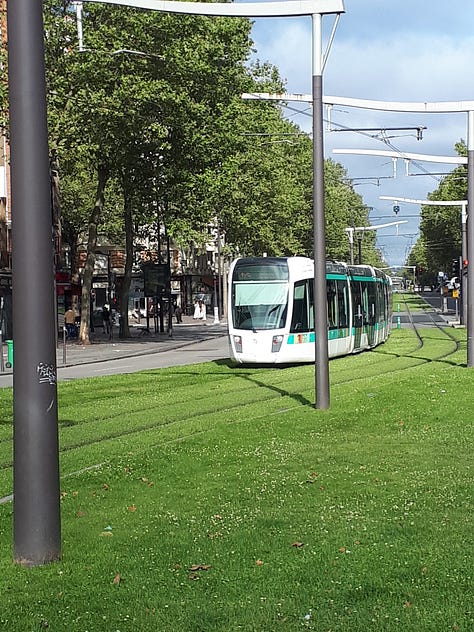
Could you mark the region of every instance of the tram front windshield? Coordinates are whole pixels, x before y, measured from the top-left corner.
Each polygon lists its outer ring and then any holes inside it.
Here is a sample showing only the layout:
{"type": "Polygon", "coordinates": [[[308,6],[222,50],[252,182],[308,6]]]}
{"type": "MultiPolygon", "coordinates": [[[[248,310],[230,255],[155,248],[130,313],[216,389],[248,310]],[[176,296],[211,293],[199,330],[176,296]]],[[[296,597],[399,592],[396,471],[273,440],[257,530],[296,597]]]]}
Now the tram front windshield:
{"type": "Polygon", "coordinates": [[[265,329],[275,329],[285,327],[288,296],[288,283],[279,281],[263,282],[253,281],[247,282],[233,282],[233,324],[236,329],[254,330],[265,329]]]}

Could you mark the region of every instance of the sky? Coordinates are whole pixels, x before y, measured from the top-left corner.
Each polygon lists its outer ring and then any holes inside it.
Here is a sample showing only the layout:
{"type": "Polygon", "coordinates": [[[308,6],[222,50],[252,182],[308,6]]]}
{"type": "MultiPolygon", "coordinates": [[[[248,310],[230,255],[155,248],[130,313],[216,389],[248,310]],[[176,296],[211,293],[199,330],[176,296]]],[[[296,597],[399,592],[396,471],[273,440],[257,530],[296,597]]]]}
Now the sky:
{"type": "MultiPolygon", "coordinates": [[[[323,75],[323,95],[387,101],[416,102],[474,101],[474,0],[344,0],[345,13],[341,15],[323,75]]],[[[439,186],[440,174],[454,169],[453,165],[429,162],[409,163],[407,176],[405,160],[396,160],[396,178],[392,157],[333,154],[334,149],[394,150],[440,156],[457,156],[454,146],[461,139],[467,142],[467,115],[463,113],[433,114],[382,112],[363,109],[333,106],[324,134],[325,158],[332,158],[344,165],[357,193],[362,196],[364,204],[372,208],[370,215],[372,225],[405,220],[406,224],[377,231],[377,243],[389,265],[402,266],[419,234],[420,204],[400,203],[398,216],[393,211],[394,202],[381,200],[380,195],[423,200],[439,186]],[[395,127],[414,128],[425,127],[420,141],[414,129],[390,130],[395,127]],[[377,128],[369,132],[348,131],[347,128],[377,128]]],[[[252,31],[256,59],[274,64],[285,80],[287,93],[310,94],[312,81],[311,56],[311,17],[297,18],[256,18],[252,31]]],[[[311,131],[311,107],[300,104],[298,112],[285,109],[285,114],[306,131],[311,131]]],[[[325,48],[335,17],[327,14],[323,19],[323,48],[325,48]]]]}

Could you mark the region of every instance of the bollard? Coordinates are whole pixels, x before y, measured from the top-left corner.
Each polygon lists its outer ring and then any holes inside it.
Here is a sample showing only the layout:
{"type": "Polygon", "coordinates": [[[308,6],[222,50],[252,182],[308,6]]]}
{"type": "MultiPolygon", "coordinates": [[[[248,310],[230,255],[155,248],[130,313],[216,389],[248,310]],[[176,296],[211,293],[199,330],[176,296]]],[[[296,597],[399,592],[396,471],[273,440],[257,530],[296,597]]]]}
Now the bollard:
{"type": "Polygon", "coordinates": [[[397,329],[400,329],[401,327],[401,320],[399,315],[397,318],[397,329]]]}
{"type": "Polygon", "coordinates": [[[4,365],[3,346],[3,342],[2,331],[0,328],[0,372],[4,372],[4,365]]]}
{"type": "Polygon", "coordinates": [[[397,303],[397,312],[400,312],[400,303],[397,303]]]}
{"type": "Polygon", "coordinates": [[[66,326],[63,326],[63,365],[66,365],[67,359],[67,353],[66,348],[67,350],[66,339],[67,330],[66,326]]]}
{"type": "Polygon", "coordinates": [[[7,358],[6,367],[8,368],[12,368],[13,366],[13,340],[6,340],[5,342],[7,346],[7,358]]]}

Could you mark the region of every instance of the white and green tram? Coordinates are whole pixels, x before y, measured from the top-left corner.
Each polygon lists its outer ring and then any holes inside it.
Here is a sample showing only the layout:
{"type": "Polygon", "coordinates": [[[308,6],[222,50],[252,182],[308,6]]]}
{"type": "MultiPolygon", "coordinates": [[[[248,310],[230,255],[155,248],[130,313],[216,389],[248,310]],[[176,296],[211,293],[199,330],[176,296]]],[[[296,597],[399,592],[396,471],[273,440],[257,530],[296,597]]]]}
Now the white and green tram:
{"type": "MultiPolygon", "coordinates": [[[[229,273],[228,312],[228,329],[231,360],[241,364],[269,364],[315,362],[314,305],[314,265],[311,259],[303,257],[256,257],[236,259],[231,265],[229,273]]],[[[366,265],[349,265],[337,262],[326,262],[328,341],[329,357],[341,356],[370,349],[384,342],[390,333],[392,316],[391,279],[382,271],[366,265]]]]}

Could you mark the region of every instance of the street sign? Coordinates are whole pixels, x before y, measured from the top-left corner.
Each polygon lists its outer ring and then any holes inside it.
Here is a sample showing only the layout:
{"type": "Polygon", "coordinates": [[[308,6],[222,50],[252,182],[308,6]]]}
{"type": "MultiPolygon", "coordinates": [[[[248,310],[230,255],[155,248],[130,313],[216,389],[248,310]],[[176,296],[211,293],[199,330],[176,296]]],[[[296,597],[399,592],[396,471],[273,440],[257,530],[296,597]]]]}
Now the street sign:
{"type": "Polygon", "coordinates": [[[167,264],[154,264],[152,263],[143,265],[144,285],[144,296],[154,298],[162,295],[168,291],[170,282],[170,266],[167,264]]]}

